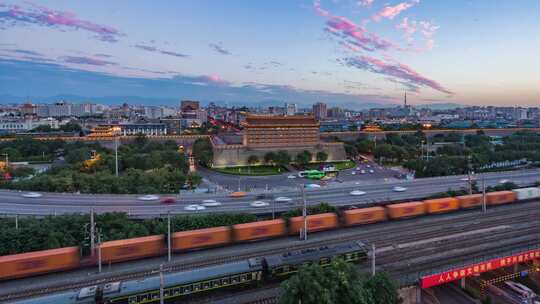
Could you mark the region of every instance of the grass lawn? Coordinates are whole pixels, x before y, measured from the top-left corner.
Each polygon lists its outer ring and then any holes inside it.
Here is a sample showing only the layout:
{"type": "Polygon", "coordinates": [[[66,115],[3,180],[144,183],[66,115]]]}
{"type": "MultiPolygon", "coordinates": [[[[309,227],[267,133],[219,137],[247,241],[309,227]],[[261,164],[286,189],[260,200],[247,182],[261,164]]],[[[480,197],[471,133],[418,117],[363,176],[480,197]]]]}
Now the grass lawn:
{"type": "Polygon", "coordinates": [[[353,161],[347,160],[349,161],[335,162],[331,162],[315,163],[311,163],[306,166],[305,167],[306,170],[318,170],[321,164],[331,164],[335,166],[337,170],[341,170],[350,169],[355,167],[355,162],[353,161]]]}
{"type": "Polygon", "coordinates": [[[255,176],[270,175],[278,175],[288,171],[284,168],[279,166],[272,166],[263,165],[259,166],[253,166],[249,167],[247,166],[237,167],[217,168],[213,168],[213,170],[221,173],[237,175],[251,175],[255,176]]]}

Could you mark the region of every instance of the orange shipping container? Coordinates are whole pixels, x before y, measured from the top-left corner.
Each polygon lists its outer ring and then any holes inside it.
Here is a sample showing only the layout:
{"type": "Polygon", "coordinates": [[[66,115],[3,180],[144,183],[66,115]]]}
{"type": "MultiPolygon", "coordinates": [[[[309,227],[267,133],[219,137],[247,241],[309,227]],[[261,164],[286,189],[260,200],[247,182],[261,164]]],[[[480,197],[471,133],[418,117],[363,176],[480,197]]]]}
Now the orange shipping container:
{"type": "Polygon", "coordinates": [[[459,203],[457,199],[452,197],[447,197],[449,198],[443,198],[427,200],[424,201],[426,211],[430,214],[435,213],[441,213],[453,211],[457,210],[459,207],[459,203]]]}
{"type": "Polygon", "coordinates": [[[281,219],[277,219],[275,220],[271,220],[248,223],[234,225],[233,228],[235,241],[245,241],[266,238],[281,236],[286,234],[286,228],[285,221],[281,219]]]}
{"type": "Polygon", "coordinates": [[[459,196],[457,197],[461,209],[470,208],[476,207],[482,205],[483,200],[482,198],[482,194],[473,194],[469,195],[459,196]]]}
{"type": "Polygon", "coordinates": [[[393,204],[386,206],[389,217],[393,219],[403,218],[421,215],[425,214],[425,206],[423,202],[409,202],[405,203],[393,204]]]}
{"type": "MultiPolygon", "coordinates": [[[[336,213],[323,213],[321,214],[311,215],[307,216],[307,228],[308,232],[313,232],[333,229],[337,227],[338,221],[336,213]]],[[[289,218],[289,233],[293,235],[299,233],[300,229],[303,229],[304,225],[304,220],[302,216],[297,217],[289,218]]]]}
{"type": "Polygon", "coordinates": [[[488,205],[493,205],[510,203],[515,201],[516,197],[515,193],[511,191],[500,191],[496,192],[486,193],[486,201],[488,205]]]}
{"type": "Polygon", "coordinates": [[[80,258],[79,247],[67,247],[62,248],[39,251],[3,256],[0,257],[0,280],[24,277],[42,273],[51,272],[79,267],[80,258]]]}
{"type": "Polygon", "coordinates": [[[386,210],[382,207],[371,207],[367,208],[363,208],[355,209],[344,211],[345,223],[348,226],[361,224],[365,224],[383,221],[386,220],[386,210]]]}
{"type": "Polygon", "coordinates": [[[117,262],[153,256],[158,256],[164,253],[165,249],[165,235],[156,235],[154,236],[150,236],[135,238],[104,242],[101,246],[102,258],[103,263],[117,262]]]}
{"type": "Polygon", "coordinates": [[[231,228],[226,226],[218,227],[178,232],[177,232],[172,235],[172,246],[173,250],[186,250],[218,245],[227,244],[231,242],[231,228]]]}

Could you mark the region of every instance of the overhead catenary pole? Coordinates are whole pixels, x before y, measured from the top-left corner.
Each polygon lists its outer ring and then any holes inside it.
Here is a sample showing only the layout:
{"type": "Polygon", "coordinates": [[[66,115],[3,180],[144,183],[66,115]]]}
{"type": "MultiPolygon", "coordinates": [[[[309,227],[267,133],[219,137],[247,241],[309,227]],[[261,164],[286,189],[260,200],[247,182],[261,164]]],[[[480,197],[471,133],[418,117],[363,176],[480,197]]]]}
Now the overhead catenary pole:
{"type": "Polygon", "coordinates": [[[164,283],[163,268],[163,264],[160,264],[159,274],[160,278],[160,304],[164,304],[164,283]]]}
{"type": "Polygon", "coordinates": [[[98,232],[98,266],[98,272],[101,273],[102,271],[102,260],[101,243],[101,234],[102,233],[98,232]]]}
{"type": "Polygon", "coordinates": [[[483,213],[485,213],[487,212],[486,199],[486,189],[485,180],[485,176],[482,176],[482,207],[483,213]]]}
{"type": "Polygon", "coordinates": [[[307,240],[307,207],[305,191],[305,185],[302,185],[302,190],[301,188],[302,193],[303,209],[302,214],[303,212],[303,223],[304,221],[303,230],[303,240],[307,240]]]}
{"type": "Polygon", "coordinates": [[[375,252],[376,252],[375,244],[372,244],[371,264],[371,270],[372,276],[375,276],[376,272],[376,256],[375,252]]]}
{"type": "Polygon", "coordinates": [[[91,256],[94,256],[95,252],[95,229],[94,214],[94,210],[95,209],[91,208],[90,217],[90,244],[91,256]]]}
{"type": "Polygon", "coordinates": [[[170,263],[171,259],[171,220],[170,211],[168,211],[167,218],[167,223],[168,221],[167,228],[167,237],[168,255],[168,260],[170,263]]]}

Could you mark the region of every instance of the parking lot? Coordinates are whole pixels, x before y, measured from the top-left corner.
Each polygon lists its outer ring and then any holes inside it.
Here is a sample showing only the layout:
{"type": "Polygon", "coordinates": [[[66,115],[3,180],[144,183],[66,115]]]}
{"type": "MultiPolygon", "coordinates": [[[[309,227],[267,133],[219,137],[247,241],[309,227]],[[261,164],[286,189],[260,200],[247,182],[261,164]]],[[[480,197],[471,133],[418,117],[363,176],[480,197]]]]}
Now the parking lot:
{"type": "Polygon", "coordinates": [[[360,184],[367,182],[371,182],[374,180],[384,180],[401,178],[401,172],[380,166],[378,164],[368,161],[360,162],[359,160],[354,168],[340,171],[337,176],[326,180],[316,180],[304,178],[298,176],[298,171],[292,171],[281,175],[267,176],[242,176],[225,174],[202,168],[198,168],[198,172],[203,178],[202,188],[216,189],[219,191],[223,190],[236,191],[240,190],[242,191],[258,189],[271,189],[283,187],[297,187],[306,184],[315,184],[323,186],[333,183],[350,182],[357,182],[360,184]]]}

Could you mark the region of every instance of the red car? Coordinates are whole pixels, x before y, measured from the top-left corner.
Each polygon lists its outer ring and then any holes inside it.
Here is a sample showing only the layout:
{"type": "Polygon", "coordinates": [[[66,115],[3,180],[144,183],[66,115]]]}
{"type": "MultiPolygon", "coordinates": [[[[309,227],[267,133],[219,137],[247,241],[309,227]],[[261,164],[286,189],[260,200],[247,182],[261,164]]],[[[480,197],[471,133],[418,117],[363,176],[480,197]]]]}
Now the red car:
{"type": "Polygon", "coordinates": [[[169,198],[165,198],[161,200],[161,203],[164,204],[172,204],[176,203],[176,199],[171,197],[167,197],[169,198]]]}

